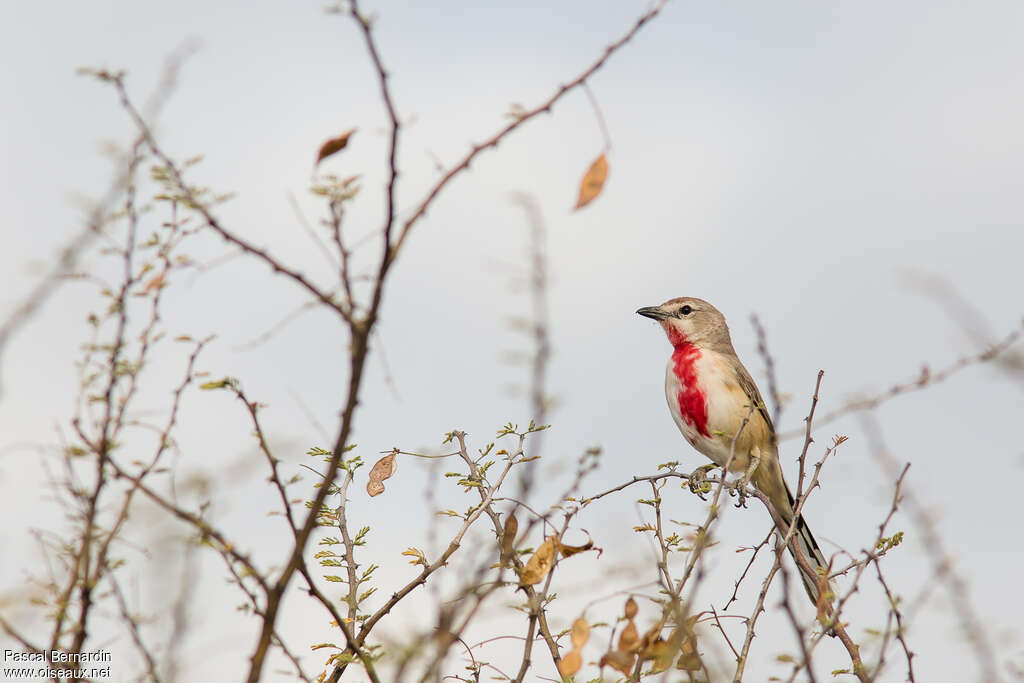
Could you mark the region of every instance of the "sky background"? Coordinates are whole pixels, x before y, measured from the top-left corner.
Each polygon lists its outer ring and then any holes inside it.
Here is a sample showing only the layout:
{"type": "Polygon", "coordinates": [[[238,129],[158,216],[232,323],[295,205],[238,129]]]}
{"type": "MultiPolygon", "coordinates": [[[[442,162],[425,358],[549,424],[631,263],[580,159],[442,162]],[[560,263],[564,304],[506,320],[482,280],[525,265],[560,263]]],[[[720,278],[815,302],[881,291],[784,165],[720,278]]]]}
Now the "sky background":
{"type": "MultiPolygon", "coordinates": [[[[633,311],[681,295],[705,297],[727,315],[738,354],[766,390],[749,315],[756,312],[766,329],[782,392],[791,396],[778,429],[799,429],[819,369],[825,370],[820,411],[946,365],[1015,329],[1022,319],[1024,184],[1024,6],[1017,2],[705,3],[674,1],[589,82],[612,139],[609,180],[601,197],[583,211],[571,212],[581,175],[604,146],[588,97],[577,91],[481,158],[445,191],[415,231],[389,285],[354,437],[371,463],[379,450],[437,448],[445,431],[461,427],[482,447],[503,422],[530,420],[528,402],[508,389],[527,380],[524,368],[507,363],[509,353],[529,349],[509,320],[530,313],[519,279],[526,267],[527,224],[514,194],[533,197],[547,225],[553,355],[548,386],[557,403],[544,446],[542,504],[562,489],[578,453],[601,445],[602,465],[583,488],[590,494],[679,459],[686,470],[705,461],[681,439],[663,402],[663,370],[670,350],[660,331],[633,311]]],[[[236,197],[215,211],[227,227],[325,283],[328,265],[300,226],[290,196],[311,223],[324,212],[309,190],[312,158],[322,141],[355,126],[350,148],[324,163],[324,171],[363,175],[363,190],[346,218],[355,236],[375,230],[383,212],[385,119],[361,37],[349,19],[324,14],[322,3],[177,2],[17,3],[0,27],[1,171],[0,194],[0,312],[14,309],[81,226],[87,205],[110,185],[113,169],[103,150],[134,135],[110,88],[74,74],[78,66],[125,68],[130,93],[141,102],[156,86],[165,58],[185,45],[196,45],[154,130],[172,157],[206,156],[191,178],[236,197]]],[[[399,208],[404,217],[449,164],[501,126],[511,105],[533,106],[582,71],[648,7],[646,1],[471,3],[367,2],[403,124],[399,208]]],[[[1010,662],[1023,666],[1020,526],[1015,484],[1024,470],[1019,433],[1022,382],[1003,368],[976,365],[935,387],[887,402],[875,415],[894,459],[913,463],[906,485],[933,515],[1008,680],[1010,662]]],[[[188,253],[207,267],[169,287],[164,322],[170,334],[219,335],[201,365],[213,374],[241,377],[248,394],[268,404],[263,418],[278,454],[297,472],[306,447],[331,443],[345,386],[345,336],[328,314],[305,314],[263,343],[249,344],[306,301],[297,288],[209,238],[188,253]]],[[[16,623],[34,624],[12,594],[42,565],[28,528],[61,529],[62,517],[46,487],[57,461],[45,450],[67,432],[76,397],[75,367],[96,290],[75,283],[61,288],[3,351],[0,407],[1,580],[16,623]]],[[[226,395],[192,392],[184,405],[179,472],[212,475],[213,516],[268,566],[286,540],[278,520],[264,516],[276,500],[242,414],[226,395]]],[[[818,453],[834,432],[849,436],[804,511],[827,553],[839,545],[855,551],[872,542],[891,498],[892,478],[873,458],[866,424],[853,417],[817,430],[818,453]]],[[[607,552],[565,573],[555,626],[571,623],[578,605],[650,579],[629,569],[650,548],[630,530],[639,520],[638,490],[608,500],[579,521],[607,552]]],[[[239,676],[257,624],[232,610],[241,598],[225,586],[217,557],[196,559],[198,607],[182,665],[185,679],[239,676]]],[[[405,461],[381,498],[353,494],[350,514],[375,525],[367,555],[382,558],[382,596],[414,574],[397,553],[423,541],[431,467],[405,461]]],[[[941,588],[908,631],[919,681],[978,675],[953,607],[941,588]]],[[[185,531],[142,513],[151,552],[125,551],[139,573],[136,604],[150,614],[166,608],[165,580],[179,581],[181,557],[173,550],[185,531]]],[[[704,599],[722,605],[743,563],[730,549],[758,542],[768,526],[762,509],[726,514],[704,599]]],[[[930,578],[930,565],[906,514],[893,521],[909,540],[885,561],[891,586],[910,600],[930,578]]],[[[331,638],[325,616],[300,597],[283,616],[282,629],[298,648],[331,638]]],[[[151,370],[148,409],[158,412],[183,369],[182,351],[167,343],[151,370]]],[[[788,647],[783,616],[760,627],[754,666],[765,676],[787,672],[774,658],[788,647]]],[[[881,596],[869,589],[849,613],[854,636],[880,626],[881,596]]],[[[705,504],[671,486],[672,519],[703,520],[705,504]]],[[[822,644],[822,675],[845,662],[837,643],[822,644]]],[[[782,460],[792,483],[800,443],[782,445],[782,460]]],[[[440,486],[441,508],[466,505],[457,488],[440,486]]],[[[82,266],[103,275],[110,265],[92,250],[82,266]]],[[[611,619],[620,607],[617,597],[596,607],[595,618],[611,619]]],[[[904,680],[896,662],[884,680],[904,680]]]]}

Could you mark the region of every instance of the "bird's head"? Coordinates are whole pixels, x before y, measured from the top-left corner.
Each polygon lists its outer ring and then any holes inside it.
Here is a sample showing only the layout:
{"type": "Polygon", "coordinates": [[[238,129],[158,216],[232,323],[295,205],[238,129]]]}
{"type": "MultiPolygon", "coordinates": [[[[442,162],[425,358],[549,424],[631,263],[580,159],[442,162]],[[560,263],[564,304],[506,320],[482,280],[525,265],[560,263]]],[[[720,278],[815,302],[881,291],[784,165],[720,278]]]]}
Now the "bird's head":
{"type": "Polygon", "coordinates": [[[689,297],[679,297],[667,301],[659,306],[639,308],[635,313],[659,321],[673,346],[692,344],[701,348],[716,350],[724,350],[732,348],[729,332],[724,316],[711,304],[701,299],[689,297]]]}

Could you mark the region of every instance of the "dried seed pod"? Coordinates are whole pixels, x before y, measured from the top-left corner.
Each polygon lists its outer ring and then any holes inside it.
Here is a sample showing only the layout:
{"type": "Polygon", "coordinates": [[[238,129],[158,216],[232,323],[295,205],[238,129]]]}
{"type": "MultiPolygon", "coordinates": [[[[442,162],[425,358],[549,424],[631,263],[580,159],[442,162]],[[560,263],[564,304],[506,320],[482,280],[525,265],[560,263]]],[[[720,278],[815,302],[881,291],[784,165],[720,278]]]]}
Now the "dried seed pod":
{"type": "Polygon", "coordinates": [[[397,470],[397,459],[395,453],[391,453],[377,461],[371,469],[369,476],[369,480],[366,487],[368,494],[372,497],[384,492],[384,486],[382,482],[392,476],[397,470]]]}
{"type": "Polygon", "coordinates": [[[534,553],[525,566],[520,577],[520,583],[523,585],[534,585],[540,582],[547,574],[553,565],[556,547],[556,537],[552,536],[546,539],[534,553]]]}
{"type": "Polygon", "coordinates": [[[639,637],[637,629],[634,622],[630,620],[619,636],[617,649],[622,652],[626,652],[631,653],[636,651],[639,647],[639,637]]]}
{"type": "Polygon", "coordinates": [[[501,562],[504,564],[510,562],[515,552],[514,544],[516,535],[518,531],[518,522],[513,512],[505,519],[501,542],[501,562]]]}
{"type": "Polygon", "coordinates": [[[571,640],[574,650],[580,650],[586,643],[589,638],[590,628],[588,623],[582,616],[573,622],[571,632],[571,640]]]}
{"type": "Polygon", "coordinates": [[[568,677],[574,675],[580,668],[582,664],[582,658],[580,652],[576,649],[566,654],[560,661],[558,665],[559,673],[564,677],[568,677]]]}

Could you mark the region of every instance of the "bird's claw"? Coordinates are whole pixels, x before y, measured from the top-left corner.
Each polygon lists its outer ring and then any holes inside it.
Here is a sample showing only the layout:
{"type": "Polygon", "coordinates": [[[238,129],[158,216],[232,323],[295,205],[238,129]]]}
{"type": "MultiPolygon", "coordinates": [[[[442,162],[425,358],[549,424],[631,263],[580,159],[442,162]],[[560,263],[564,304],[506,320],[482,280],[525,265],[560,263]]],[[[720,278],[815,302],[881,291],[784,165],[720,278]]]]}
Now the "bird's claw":
{"type": "Polygon", "coordinates": [[[719,467],[714,463],[699,467],[689,474],[688,479],[688,484],[689,490],[703,500],[707,500],[704,495],[711,491],[711,486],[707,479],[707,473],[719,467]]]}
{"type": "Polygon", "coordinates": [[[747,489],[751,476],[745,475],[725,485],[730,495],[738,498],[736,505],[737,508],[746,508],[747,489]]]}

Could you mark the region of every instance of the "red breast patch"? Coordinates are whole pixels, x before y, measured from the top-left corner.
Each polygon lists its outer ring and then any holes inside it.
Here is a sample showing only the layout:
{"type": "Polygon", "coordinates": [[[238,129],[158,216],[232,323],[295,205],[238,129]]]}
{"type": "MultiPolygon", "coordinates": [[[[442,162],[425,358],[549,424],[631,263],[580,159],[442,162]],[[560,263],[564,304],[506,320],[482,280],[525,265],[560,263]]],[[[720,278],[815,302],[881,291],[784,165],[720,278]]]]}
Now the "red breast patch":
{"type": "Polygon", "coordinates": [[[710,439],[711,435],[707,427],[708,416],[706,398],[698,383],[696,363],[701,356],[701,349],[690,343],[685,341],[674,345],[674,351],[672,355],[673,365],[673,371],[682,386],[676,397],[681,416],[686,422],[692,426],[704,437],[710,439]]]}

